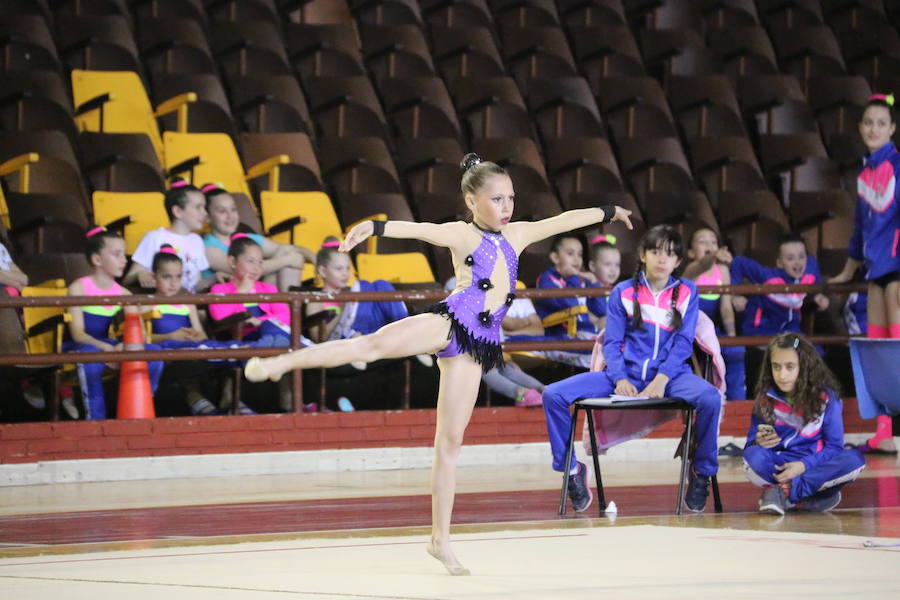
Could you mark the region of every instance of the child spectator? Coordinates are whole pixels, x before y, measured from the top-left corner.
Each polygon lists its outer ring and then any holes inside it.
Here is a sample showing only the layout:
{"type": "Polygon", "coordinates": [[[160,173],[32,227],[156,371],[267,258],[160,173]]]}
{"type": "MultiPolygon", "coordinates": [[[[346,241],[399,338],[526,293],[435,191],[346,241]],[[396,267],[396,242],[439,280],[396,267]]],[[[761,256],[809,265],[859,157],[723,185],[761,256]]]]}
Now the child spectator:
{"type": "MultiPolygon", "coordinates": [[[[537,281],[537,288],[571,288],[600,287],[594,274],[584,270],[583,255],[583,246],[580,238],[570,233],[555,236],[549,256],[553,266],[540,275],[537,281]]],[[[598,330],[593,320],[605,317],[606,311],[604,299],[599,297],[580,298],[576,297],[535,299],[534,305],[541,320],[550,315],[566,309],[578,306],[587,306],[589,312],[577,316],[577,339],[596,339],[598,330]]],[[[545,336],[554,339],[569,339],[566,326],[559,324],[545,328],[545,336]]]]}
{"type": "MultiPolygon", "coordinates": [[[[729,285],[731,281],[728,266],[732,261],[732,257],[728,249],[720,245],[718,234],[711,229],[704,227],[694,231],[691,237],[687,254],[691,261],[685,269],[683,276],[694,281],[696,285],[729,285]]],[[[699,298],[699,308],[715,322],[716,334],[720,337],[724,336],[735,337],[736,333],[734,310],[730,294],[700,293],[699,298]]],[[[726,367],[726,398],[733,400],[746,399],[745,368],[745,348],[741,346],[723,346],[721,350],[726,367]]]]}
{"type": "MultiPolygon", "coordinates": [[[[152,341],[164,349],[210,349],[237,348],[243,346],[238,342],[232,342],[211,340],[206,336],[195,304],[159,304],[152,307],[161,315],[152,321],[152,341]]],[[[182,290],[183,263],[172,246],[164,244],[153,258],[152,269],[156,282],[156,294],[165,298],[177,295],[182,290]]],[[[217,414],[217,407],[201,393],[196,382],[189,378],[181,382],[185,389],[186,400],[192,414],[203,416],[217,414]]],[[[252,410],[241,402],[239,408],[240,414],[255,414],[252,410]]],[[[240,364],[240,361],[225,361],[230,365],[240,364]]]]}
{"type": "MultiPolygon", "coordinates": [[[[126,296],[132,294],[114,280],[121,277],[127,262],[124,239],[101,226],[88,230],[85,254],[94,271],[89,275],[76,280],[67,288],[70,296],[126,296]]],[[[120,305],[70,307],[69,339],[63,343],[63,352],[108,352],[122,350],[122,344],[109,337],[109,328],[116,314],[122,310],[120,305]]],[[[106,401],[102,377],[105,363],[77,363],[81,386],[86,420],[106,419],[106,401]]],[[[152,390],[156,389],[164,364],[158,360],[147,363],[152,390]]],[[[123,310],[127,313],[139,312],[137,307],[128,306],[123,310]]],[[[158,350],[160,346],[144,344],[146,350],[158,350]]]]}
{"type": "Polygon", "coordinates": [[[28,277],[14,262],[11,255],[6,246],[7,240],[0,236],[0,285],[5,288],[9,296],[19,296],[22,288],[28,285],[28,277]]]}
{"type": "Polygon", "coordinates": [[[201,273],[209,267],[202,239],[198,234],[193,232],[201,229],[206,221],[205,198],[199,190],[185,181],[176,179],[164,196],[165,207],[171,223],[168,228],[164,227],[148,232],[141,240],[132,257],[133,263],[123,282],[126,286],[138,282],[143,288],[153,288],[155,284],[152,268],[153,257],[164,244],[172,245],[183,262],[183,271],[182,286],[189,292],[207,289],[215,280],[213,276],[201,280],[201,273]]]}
{"type": "MultiPolygon", "coordinates": [[[[228,259],[228,250],[231,236],[237,232],[240,224],[237,206],[232,195],[217,185],[209,183],[200,188],[206,199],[206,209],[209,217],[210,231],[203,238],[209,268],[203,272],[203,278],[210,278],[217,272],[231,276],[231,269],[228,259]]],[[[261,246],[264,258],[262,282],[276,284],[279,290],[285,292],[301,284],[304,262],[315,260],[315,256],[308,248],[277,243],[258,234],[248,232],[248,236],[261,246]]]]}
{"type": "MultiPolygon", "coordinates": [[[[814,257],[808,256],[803,238],[795,234],[784,234],[779,242],[776,268],[762,266],[751,258],[739,256],[733,258],[730,268],[731,283],[739,284],[745,279],[757,284],[814,284],[820,282],[820,273],[817,261],[814,257]]],[[[807,293],[799,293],[774,293],[763,295],[752,295],[747,301],[741,331],[743,335],[772,335],[783,332],[801,332],[801,309],[807,293]]],[[[814,299],[819,311],[827,309],[829,302],[827,297],[822,294],[815,294],[814,299]]]]}
{"type": "Polygon", "coordinates": [[[785,333],[778,336],[768,345],[755,396],[755,402],[743,456],[746,475],[753,484],[763,488],[759,511],[782,515],[789,509],[823,512],[835,508],[841,501],[841,487],[856,479],[866,463],[857,450],[844,449],[844,428],[842,418],[842,404],[835,379],[813,346],[801,334],[785,333]]]}
{"type": "Polygon", "coordinates": [[[569,472],[569,495],[576,512],[586,511],[592,500],[586,467],[572,456],[572,464],[564,464],[572,418],[569,409],[574,402],[582,398],[607,396],[680,397],[696,408],[697,448],[692,461],[690,479],[685,501],[689,509],[696,512],[704,510],[708,493],[709,478],[718,471],[717,440],[721,400],[718,390],[709,383],[692,373],[687,363],[692,351],[699,309],[696,288],[692,281],[672,276],[683,255],[681,236],[669,225],[651,227],[639,244],[640,262],[633,278],[617,285],[609,297],[607,319],[603,348],[606,370],[583,373],[547,386],[543,398],[555,470],[569,472]]]}

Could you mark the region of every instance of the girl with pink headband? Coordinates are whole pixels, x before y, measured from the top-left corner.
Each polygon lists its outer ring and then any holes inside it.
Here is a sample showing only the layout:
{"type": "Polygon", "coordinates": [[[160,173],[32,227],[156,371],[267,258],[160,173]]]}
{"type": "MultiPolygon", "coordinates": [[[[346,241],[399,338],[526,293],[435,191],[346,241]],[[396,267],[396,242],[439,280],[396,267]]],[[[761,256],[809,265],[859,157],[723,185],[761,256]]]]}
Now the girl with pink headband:
{"type": "MultiPolygon", "coordinates": [[[[209,216],[210,230],[203,238],[209,268],[204,272],[203,277],[211,277],[219,273],[219,279],[224,279],[231,275],[231,268],[228,258],[228,250],[231,236],[238,231],[240,220],[236,202],[230,193],[215,183],[207,183],[200,188],[206,199],[206,208],[209,216]]],[[[280,291],[289,291],[293,287],[301,285],[303,269],[306,262],[314,263],[315,255],[308,249],[303,247],[278,243],[255,233],[246,234],[261,247],[263,252],[263,270],[262,281],[276,285],[280,291]]]]}
{"type": "MultiPolygon", "coordinates": [[[[861,266],[868,282],[867,297],[867,336],[871,338],[900,338],[900,186],[898,180],[900,169],[900,155],[891,140],[896,130],[893,95],[877,94],[870,97],[859,124],[859,131],[868,153],[863,160],[864,166],[857,179],[857,204],[854,230],[849,243],[848,258],[841,272],[828,282],[839,283],[850,281],[861,266]]],[[[893,439],[892,419],[886,415],[877,418],[876,435],[859,447],[862,452],[897,454],[897,449],[893,439]]]]}
{"type": "Polygon", "coordinates": [[[138,283],[144,288],[155,288],[155,280],[152,270],[152,262],[155,255],[164,244],[175,248],[184,265],[182,283],[184,289],[192,293],[198,290],[206,290],[215,280],[215,276],[203,277],[201,273],[209,267],[204,248],[203,241],[196,232],[203,228],[207,219],[204,197],[198,189],[183,179],[175,179],[165,195],[164,204],[171,223],[169,227],[164,227],[148,232],[141,240],[132,257],[132,265],[123,282],[126,286],[138,283]]]}

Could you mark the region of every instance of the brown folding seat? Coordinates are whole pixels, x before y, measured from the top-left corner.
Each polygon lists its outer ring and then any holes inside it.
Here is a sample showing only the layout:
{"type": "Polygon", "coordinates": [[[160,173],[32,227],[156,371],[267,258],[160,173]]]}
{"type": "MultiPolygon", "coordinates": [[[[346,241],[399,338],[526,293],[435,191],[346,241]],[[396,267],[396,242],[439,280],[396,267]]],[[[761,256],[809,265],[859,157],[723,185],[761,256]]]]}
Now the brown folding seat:
{"type": "MultiPolygon", "coordinates": [[[[472,138],[472,150],[486,160],[493,161],[507,170],[517,190],[516,198],[517,210],[524,207],[522,193],[552,195],[552,189],[548,181],[544,164],[539,151],[534,141],[528,138],[472,138]]],[[[560,212],[558,201],[554,197],[545,211],[532,207],[524,214],[539,214],[545,216],[551,216],[560,212]]]]}
{"type": "Polygon", "coordinates": [[[488,5],[492,12],[495,22],[499,27],[512,26],[517,27],[559,25],[560,21],[554,0],[488,0],[488,5]]]}
{"type": "Polygon", "coordinates": [[[63,193],[30,193],[7,192],[5,196],[9,214],[10,226],[9,235],[14,245],[15,254],[22,257],[38,255],[47,252],[84,252],[84,235],[87,230],[88,222],[84,206],[75,195],[63,193]]]}
{"type": "Polygon", "coordinates": [[[774,264],[778,251],[778,239],[784,233],[790,231],[788,221],[778,199],[770,190],[757,190],[755,191],[730,191],[722,193],[719,207],[717,211],[721,229],[733,254],[750,256],[766,264],[774,264]]]}
{"type": "Polygon", "coordinates": [[[280,10],[293,23],[316,24],[354,24],[354,19],[346,0],[286,0],[280,3],[280,10]]]}
{"type": "Polygon", "coordinates": [[[362,51],[368,68],[376,79],[388,77],[426,77],[433,76],[435,72],[428,46],[421,28],[417,25],[383,25],[361,24],[360,29],[362,44],[362,51]]]}
{"type": "Polygon", "coordinates": [[[453,104],[443,80],[437,77],[412,77],[410,78],[387,78],[380,81],[379,86],[385,109],[396,138],[451,138],[460,139],[461,129],[453,104]]]}
{"type": "Polygon", "coordinates": [[[782,72],[796,76],[804,87],[806,81],[812,77],[839,76],[847,73],[842,53],[836,38],[829,27],[823,26],[799,27],[770,30],[770,35],[778,57],[782,72]]]}
{"type": "Polygon", "coordinates": [[[547,145],[547,167],[551,180],[555,185],[564,208],[568,210],[574,208],[575,198],[600,193],[625,191],[616,159],[608,142],[604,138],[595,137],[591,138],[565,138],[551,140],[547,145]]]}
{"type": "Polygon", "coordinates": [[[569,33],[573,53],[580,70],[585,75],[594,94],[600,94],[600,82],[609,78],[626,77],[638,77],[646,74],[642,57],[630,30],[627,26],[569,26],[569,33]]]}
{"type": "Polygon", "coordinates": [[[562,23],[567,26],[588,26],[606,25],[623,26],[627,24],[626,14],[621,0],[560,0],[558,4],[559,12],[562,23]]]}
{"type": "Polygon", "coordinates": [[[461,195],[460,188],[460,162],[465,153],[457,138],[402,138],[397,140],[397,152],[396,165],[400,174],[415,197],[429,193],[461,195]]]}
{"type": "Polygon", "coordinates": [[[702,228],[709,228],[718,233],[719,226],[713,211],[705,194],[699,190],[691,191],[679,191],[659,190],[647,193],[645,213],[648,223],[652,226],[663,223],[673,226],[681,235],[683,240],[689,240],[695,230],[702,228]]]}
{"type": "Polygon", "coordinates": [[[502,53],[506,64],[521,88],[525,88],[527,79],[538,77],[568,77],[577,76],[575,63],[563,30],[558,26],[553,27],[541,26],[522,27],[504,26],[501,30],[501,37],[503,41],[502,53]]]}
{"type": "Polygon", "coordinates": [[[467,134],[472,138],[527,137],[534,139],[535,135],[532,121],[518,87],[512,77],[458,77],[449,90],[467,130],[467,134]]]}
{"type": "Polygon", "coordinates": [[[310,110],[317,128],[317,136],[343,138],[376,136],[388,140],[389,136],[385,117],[369,77],[359,77],[309,77],[305,83],[310,110]]]}
{"type": "Polygon", "coordinates": [[[767,133],[795,133],[807,131],[816,131],[817,127],[814,117],[806,102],[806,98],[797,79],[791,75],[752,75],[740,77],[737,87],[738,96],[744,116],[755,124],[755,130],[762,134],[767,133]]]}
{"type": "Polygon", "coordinates": [[[81,176],[75,151],[66,135],[60,131],[27,131],[23,132],[0,132],[0,165],[18,157],[23,168],[3,174],[8,189],[27,194],[67,195],[78,199],[79,208],[86,214],[89,201],[81,176]]]}
{"type": "Polygon", "coordinates": [[[130,19],[130,14],[128,5],[125,0],[55,0],[53,3],[53,12],[57,15],[73,15],[77,16],[90,15],[115,15],[130,19]]]}
{"type": "MultiPolygon", "coordinates": [[[[389,220],[414,221],[415,218],[403,194],[397,193],[366,193],[352,194],[348,192],[337,192],[334,197],[335,206],[340,218],[342,226],[345,230],[357,222],[371,217],[375,215],[386,215],[389,220]]],[[[378,241],[378,254],[386,254],[404,252],[416,252],[425,253],[425,244],[419,240],[381,237],[378,241]]]]}
{"type": "Polygon", "coordinates": [[[864,28],[837,30],[836,35],[847,64],[852,73],[864,76],[871,81],[885,74],[895,74],[900,72],[900,33],[887,22],[881,22],[864,28]]]}
{"type": "Polygon", "coordinates": [[[488,6],[485,0],[461,0],[450,2],[446,0],[420,0],[420,5],[423,18],[430,25],[449,27],[480,27],[493,28],[493,19],[488,6]]]}
{"type": "Polygon", "coordinates": [[[451,88],[456,77],[480,76],[484,77],[505,76],[506,71],[491,30],[485,27],[473,27],[459,26],[449,27],[433,25],[429,29],[434,63],[451,88]]]}
{"type": "Polygon", "coordinates": [[[790,194],[794,191],[813,191],[833,189],[839,189],[841,185],[840,173],[836,164],[828,158],[823,142],[817,133],[802,133],[782,135],[761,135],[759,142],[760,156],[764,172],[770,180],[770,187],[781,190],[782,201],[785,206],[789,205],[790,194]]]}
{"type": "Polygon", "coordinates": [[[324,138],[320,140],[318,157],[324,177],[328,184],[337,191],[353,193],[402,193],[398,175],[389,150],[383,139],[375,137],[355,137],[353,138],[324,138]]]}
{"type": "Polygon", "coordinates": [[[778,65],[774,49],[766,32],[761,26],[745,26],[712,30],[707,34],[707,43],[709,47],[719,58],[723,65],[724,73],[734,83],[740,77],[749,75],[778,74],[778,65]]]}
{"type": "Polygon", "coordinates": [[[64,63],[71,69],[143,72],[138,57],[138,51],[129,21],[118,15],[92,15],[84,16],[58,15],[56,19],[57,44],[64,63]]]}
{"type": "Polygon", "coordinates": [[[619,142],[621,161],[620,165],[625,178],[630,184],[641,208],[646,209],[645,201],[649,192],[659,191],[686,192],[694,191],[696,187],[693,181],[687,159],[677,138],[673,137],[661,138],[628,138],[619,142]]]}
{"type": "Polygon", "coordinates": [[[871,95],[872,91],[867,80],[860,76],[814,78],[808,81],[810,106],[815,114],[830,157],[842,163],[851,163],[858,165],[858,159],[867,152],[858,132],[858,124],[861,120],[863,108],[871,95]]]}
{"type": "Polygon", "coordinates": [[[824,18],[819,0],[792,0],[788,2],[781,0],[757,0],[757,9],[763,23],[768,29],[779,28],[789,28],[824,25],[824,18]]]}
{"type": "Polygon", "coordinates": [[[759,18],[754,0],[702,0],[700,9],[705,23],[708,29],[728,29],[739,27],[759,25],[759,18]]]}
{"type": "Polygon", "coordinates": [[[706,76],[674,76],[669,78],[667,84],[667,96],[672,110],[675,114],[682,131],[686,137],[701,136],[747,136],[741,117],[740,108],[729,80],[723,75],[708,75],[706,76]]]}
{"type": "Polygon", "coordinates": [[[888,22],[888,17],[882,0],[827,0],[822,4],[826,22],[835,31],[843,29],[864,29],[888,22]]]}
{"type": "Polygon", "coordinates": [[[761,190],[767,189],[767,184],[751,144],[746,137],[694,137],[689,140],[690,158],[696,180],[702,184],[714,208],[719,208],[721,195],[725,192],[734,191],[761,190]]]}
{"type": "MultiPolygon", "coordinates": [[[[171,98],[191,92],[197,95],[197,100],[188,104],[188,132],[198,133],[215,132],[226,133],[234,137],[235,131],[234,123],[226,93],[217,75],[213,74],[191,74],[173,73],[165,75],[160,75],[154,79],[153,103],[157,105],[171,98]]],[[[171,113],[158,119],[163,130],[177,131],[178,113],[171,113]]]]}
{"type": "Polygon", "coordinates": [[[617,77],[600,81],[598,97],[601,109],[614,138],[620,140],[636,137],[672,137],[677,134],[670,110],[664,93],[658,82],[650,77],[617,77]]]}
{"type": "Polygon", "coordinates": [[[8,130],[28,131],[33,130],[62,130],[74,145],[77,135],[70,97],[66,87],[58,72],[45,70],[0,71],[0,128],[8,130]]]}
{"type": "Polygon", "coordinates": [[[37,16],[42,18],[48,23],[52,22],[52,14],[47,0],[7,0],[4,2],[0,3],[0,16],[11,15],[37,16]]]}
{"type": "Polygon", "coordinates": [[[253,75],[231,77],[228,82],[235,116],[243,131],[258,133],[303,132],[314,135],[314,130],[306,99],[296,78],[289,75],[261,76],[253,75]]]}
{"type": "Polygon", "coordinates": [[[793,230],[803,235],[809,251],[817,256],[823,273],[834,274],[839,273],[847,259],[847,241],[853,233],[855,218],[856,198],[853,192],[842,190],[830,190],[813,192],[795,192],[791,194],[790,214],[793,230]]]}
{"type": "Polygon", "coordinates": [[[641,31],[640,44],[644,58],[644,64],[648,71],[664,81],[671,75],[710,75],[722,72],[722,66],[716,54],[707,47],[700,33],[696,29],[681,28],[679,29],[645,29],[641,31]]]}
{"type": "Polygon", "coordinates": [[[529,108],[542,139],[546,143],[550,140],[561,138],[592,137],[606,137],[606,130],[597,104],[585,79],[581,77],[552,77],[550,78],[532,78],[527,81],[526,97],[529,108]]]}
{"type": "Polygon", "coordinates": [[[221,69],[229,75],[239,75],[252,74],[285,75],[291,72],[278,26],[269,21],[257,20],[255,21],[215,21],[210,23],[210,37],[215,58],[221,69]]]}
{"type": "Polygon", "coordinates": [[[366,74],[360,47],[360,42],[355,26],[351,23],[319,24],[300,24],[290,23],[285,26],[286,46],[290,62],[304,80],[311,76],[354,76],[366,74]]]}
{"type": "Polygon", "coordinates": [[[94,190],[121,192],[136,192],[165,191],[162,169],[155,150],[148,136],[137,133],[106,133],[85,131],[81,133],[79,138],[84,173],[94,190]]]}
{"type": "Polygon", "coordinates": [[[661,30],[682,29],[692,29],[702,34],[704,26],[701,12],[695,2],[685,2],[681,0],[658,0],[654,2],[626,2],[626,8],[629,21],[633,28],[645,31],[651,29],[661,30]]]}
{"type": "Polygon", "coordinates": [[[20,70],[49,70],[58,71],[61,65],[58,57],[54,39],[46,20],[39,14],[0,14],[0,48],[2,52],[2,69],[7,71],[20,70]]]}
{"type": "Polygon", "coordinates": [[[349,4],[356,21],[360,25],[411,25],[421,28],[423,21],[417,0],[350,0],[349,4]]]}
{"type": "Polygon", "coordinates": [[[206,14],[202,0],[143,0],[130,3],[131,11],[135,18],[147,17],[185,19],[195,21],[202,24],[207,23],[206,14]]]}
{"type": "Polygon", "coordinates": [[[202,25],[196,21],[171,17],[160,18],[154,17],[144,17],[137,20],[137,42],[141,57],[151,74],[184,73],[196,73],[213,74],[218,71],[202,25]]]}
{"type": "MultiPolygon", "coordinates": [[[[277,155],[287,155],[289,162],[281,165],[279,171],[279,183],[276,190],[283,191],[319,191],[323,189],[321,170],[313,147],[308,135],[300,131],[290,133],[245,133],[240,136],[245,165],[256,165],[277,155]]],[[[267,177],[264,181],[251,180],[251,186],[256,188],[258,192],[270,188],[267,177]]]]}
{"type": "Polygon", "coordinates": [[[244,21],[268,21],[276,25],[280,24],[281,18],[275,0],[221,0],[219,1],[205,3],[208,17],[212,20],[239,22],[244,21]]]}

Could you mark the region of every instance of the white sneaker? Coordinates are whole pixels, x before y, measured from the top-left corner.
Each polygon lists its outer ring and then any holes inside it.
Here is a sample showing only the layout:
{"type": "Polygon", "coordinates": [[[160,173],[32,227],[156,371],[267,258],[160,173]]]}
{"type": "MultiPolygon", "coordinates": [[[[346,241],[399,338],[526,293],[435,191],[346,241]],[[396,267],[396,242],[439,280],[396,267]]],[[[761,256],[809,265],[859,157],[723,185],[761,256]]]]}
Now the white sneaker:
{"type": "Polygon", "coordinates": [[[432,367],[434,364],[434,360],[431,354],[417,354],[415,357],[420,363],[426,367],[432,367]]]}
{"type": "Polygon", "coordinates": [[[61,404],[63,408],[69,417],[74,420],[77,420],[79,417],[78,409],[75,405],[73,397],[67,397],[61,399],[61,404]]]}

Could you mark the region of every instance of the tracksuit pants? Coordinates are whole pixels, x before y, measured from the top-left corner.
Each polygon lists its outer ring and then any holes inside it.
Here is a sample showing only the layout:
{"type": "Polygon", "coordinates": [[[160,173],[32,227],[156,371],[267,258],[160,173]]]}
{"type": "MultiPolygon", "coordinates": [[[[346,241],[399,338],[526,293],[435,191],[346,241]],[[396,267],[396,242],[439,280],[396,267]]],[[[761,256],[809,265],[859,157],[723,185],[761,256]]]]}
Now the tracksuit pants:
{"type": "MultiPolygon", "coordinates": [[[[853,449],[845,449],[824,463],[807,470],[801,475],[791,480],[789,500],[796,504],[822,490],[841,487],[856,479],[866,463],[861,453],[853,449]]],[[[773,449],[767,449],[754,444],[745,448],[743,456],[745,472],[750,482],[759,487],[766,487],[776,483],[774,476],[777,472],[775,468],[788,462],[800,460],[805,455],[787,450],[778,451],[773,449]]]]}

